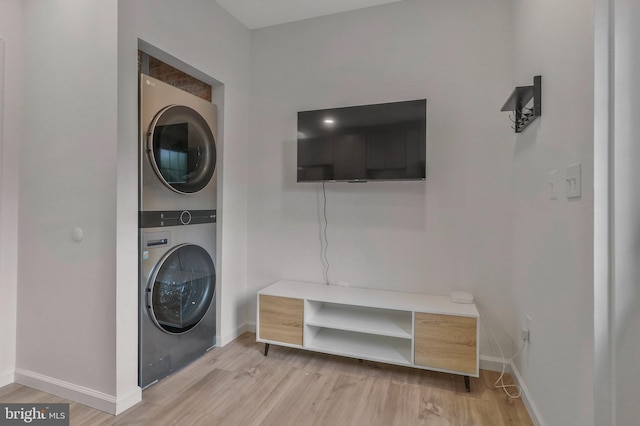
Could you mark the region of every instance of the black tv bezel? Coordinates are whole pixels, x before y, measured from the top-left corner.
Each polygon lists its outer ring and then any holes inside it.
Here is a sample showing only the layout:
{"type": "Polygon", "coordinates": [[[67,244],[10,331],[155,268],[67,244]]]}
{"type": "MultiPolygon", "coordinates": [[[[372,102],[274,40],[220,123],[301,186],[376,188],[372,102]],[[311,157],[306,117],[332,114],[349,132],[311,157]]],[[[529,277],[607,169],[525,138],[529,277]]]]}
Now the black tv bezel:
{"type": "MultiPolygon", "coordinates": [[[[426,171],[427,167],[426,160],[427,98],[420,98],[410,100],[385,102],[328,108],[298,111],[297,116],[297,127],[298,135],[296,139],[296,183],[302,183],[341,182],[357,183],[374,182],[418,182],[426,180],[426,171]],[[395,104],[400,105],[404,104],[417,103],[422,103],[424,112],[420,118],[420,124],[422,128],[423,138],[419,143],[423,144],[423,148],[424,158],[419,168],[422,172],[421,176],[416,176],[396,178],[387,178],[373,177],[349,179],[300,179],[298,172],[300,168],[300,158],[299,154],[301,141],[300,134],[300,114],[306,114],[311,113],[318,114],[339,116],[341,111],[350,110],[364,110],[371,107],[388,107],[395,104]]],[[[365,126],[356,126],[360,128],[365,126]]]]}

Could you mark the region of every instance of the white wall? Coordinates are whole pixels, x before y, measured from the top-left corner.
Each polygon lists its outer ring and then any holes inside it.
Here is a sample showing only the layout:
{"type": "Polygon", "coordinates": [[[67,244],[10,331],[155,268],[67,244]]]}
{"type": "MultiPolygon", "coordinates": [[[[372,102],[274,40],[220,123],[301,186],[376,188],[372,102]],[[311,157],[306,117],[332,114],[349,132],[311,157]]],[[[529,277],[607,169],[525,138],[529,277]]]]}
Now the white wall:
{"type": "MultiPolygon", "coordinates": [[[[218,177],[221,181],[219,189],[222,198],[218,200],[218,281],[217,285],[218,319],[218,342],[223,345],[234,339],[244,328],[246,318],[238,309],[246,290],[246,242],[248,109],[249,87],[249,31],[213,1],[205,0],[194,0],[187,2],[138,0],[119,2],[119,132],[120,136],[118,212],[119,218],[119,265],[123,268],[119,273],[119,285],[128,286],[129,280],[137,279],[137,263],[130,254],[137,251],[137,187],[131,183],[137,181],[137,54],[139,39],[145,49],[153,48],[169,56],[165,59],[170,63],[172,57],[200,72],[200,77],[219,86],[214,93],[214,102],[218,104],[222,120],[219,125],[218,177]]],[[[118,298],[118,306],[130,304],[126,295],[131,289],[127,287],[118,298]]],[[[120,315],[133,320],[134,308],[128,307],[120,315]]],[[[128,349],[134,350],[129,337],[128,349]]]]}
{"type": "Polygon", "coordinates": [[[531,84],[533,75],[542,75],[542,116],[521,134],[510,141],[512,152],[513,244],[513,266],[512,283],[515,296],[513,308],[519,321],[516,327],[526,324],[525,315],[531,316],[530,332],[531,341],[516,363],[537,408],[537,419],[550,425],[593,425],[594,282],[593,261],[594,215],[593,174],[594,104],[594,21],[592,0],[572,0],[560,2],[553,0],[531,1],[515,0],[514,4],[514,85],[531,84]],[[567,166],[578,161],[582,163],[582,198],[567,200],[564,184],[567,166]],[[558,170],[558,200],[551,200],[549,192],[549,173],[558,170]]]}
{"type": "Polygon", "coordinates": [[[18,235],[17,231],[18,213],[18,151],[20,142],[21,126],[23,39],[22,38],[22,2],[18,0],[3,0],[0,6],[0,295],[0,350],[0,386],[13,382],[16,356],[17,256],[18,235]]]}
{"type": "Polygon", "coordinates": [[[511,345],[511,315],[510,266],[511,250],[509,194],[513,146],[509,118],[499,110],[512,89],[511,67],[511,2],[507,0],[464,1],[460,0],[407,1],[252,31],[251,99],[249,163],[248,272],[248,316],[255,321],[255,291],[280,278],[323,282],[320,239],[321,184],[296,184],[296,112],[304,110],[423,98],[427,98],[427,178],[425,182],[330,183],[326,185],[330,271],[330,282],[346,281],[356,286],[445,294],[457,288],[474,292],[486,325],[480,341],[482,354],[490,354],[485,335],[489,327],[505,345],[511,345]]]}
{"type": "Polygon", "coordinates": [[[62,0],[50,1],[30,0],[24,2],[25,42],[23,137],[20,148],[20,183],[18,265],[19,271],[17,345],[17,381],[28,384],[33,378],[50,385],[55,382],[63,388],[84,387],[103,395],[114,395],[115,385],[115,288],[117,125],[117,39],[116,2],[62,0]],[[84,241],[77,243],[71,238],[74,226],[84,229],[84,241]]]}
{"type": "Polygon", "coordinates": [[[640,74],[640,53],[638,49],[640,33],[637,23],[640,18],[640,4],[632,0],[615,0],[613,9],[615,53],[614,72],[614,135],[614,208],[614,270],[612,339],[614,358],[613,385],[615,424],[635,424],[640,414],[640,407],[637,402],[637,396],[640,389],[640,366],[637,359],[640,349],[640,287],[640,246],[639,242],[640,228],[640,173],[636,160],[640,160],[635,111],[640,105],[640,84],[637,79],[640,74]]]}

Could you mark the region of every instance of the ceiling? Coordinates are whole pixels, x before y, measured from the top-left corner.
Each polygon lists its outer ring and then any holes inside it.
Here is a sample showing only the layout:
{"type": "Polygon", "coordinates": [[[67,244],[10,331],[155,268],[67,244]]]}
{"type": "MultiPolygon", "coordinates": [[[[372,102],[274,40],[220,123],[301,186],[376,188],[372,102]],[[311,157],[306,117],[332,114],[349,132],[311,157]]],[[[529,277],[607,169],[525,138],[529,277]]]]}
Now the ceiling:
{"type": "Polygon", "coordinates": [[[373,6],[401,1],[402,0],[216,0],[219,5],[250,29],[255,29],[290,22],[327,15],[373,6]]]}

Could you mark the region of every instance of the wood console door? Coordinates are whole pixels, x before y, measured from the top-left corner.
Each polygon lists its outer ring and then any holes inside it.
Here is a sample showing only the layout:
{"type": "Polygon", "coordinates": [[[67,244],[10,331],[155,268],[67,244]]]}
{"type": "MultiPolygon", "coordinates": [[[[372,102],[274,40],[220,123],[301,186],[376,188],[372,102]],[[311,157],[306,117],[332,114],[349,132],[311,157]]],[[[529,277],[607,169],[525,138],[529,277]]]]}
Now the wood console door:
{"type": "Polygon", "coordinates": [[[460,316],[424,313],[416,312],[415,317],[415,364],[435,368],[454,371],[473,375],[477,374],[477,318],[460,316]]]}
{"type": "Polygon", "coordinates": [[[269,340],[277,342],[293,344],[302,346],[303,342],[303,321],[304,301],[300,299],[276,296],[262,295],[259,296],[259,335],[260,339],[269,340]]]}

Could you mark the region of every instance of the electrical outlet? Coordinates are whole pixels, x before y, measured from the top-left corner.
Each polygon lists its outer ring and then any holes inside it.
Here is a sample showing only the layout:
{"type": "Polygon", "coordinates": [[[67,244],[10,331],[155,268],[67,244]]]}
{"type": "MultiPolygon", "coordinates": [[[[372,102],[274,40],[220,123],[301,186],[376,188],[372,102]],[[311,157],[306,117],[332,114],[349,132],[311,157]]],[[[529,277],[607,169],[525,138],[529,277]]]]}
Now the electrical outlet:
{"type": "Polygon", "coordinates": [[[523,340],[528,341],[526,342],[530,341],[530,336],[533,318],[529,315],[525,315],[525,325],[522,330],[523,332],[522,336],[523,340]],[[526,330],[526,338],[525,340],[524,330],[526,330]]]}
{"type": "Polygon", "coordinates": [[[529,341],[529,329],[525,327],[522,327],[521,332],[521,337],[523,341],[529,341]]]}

